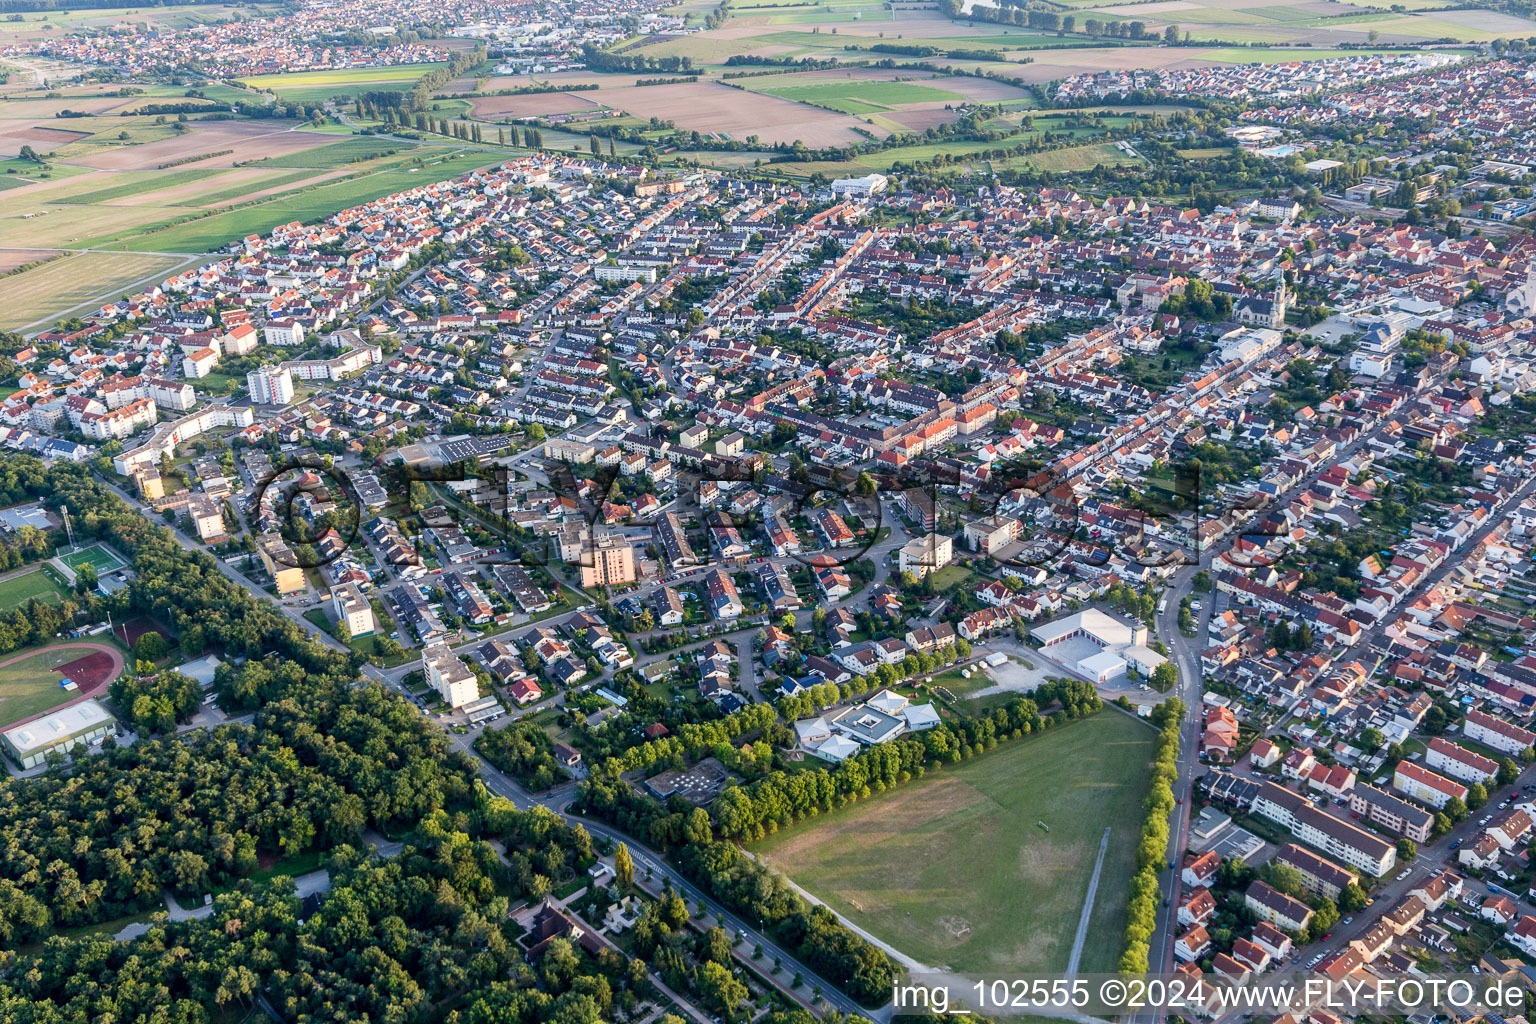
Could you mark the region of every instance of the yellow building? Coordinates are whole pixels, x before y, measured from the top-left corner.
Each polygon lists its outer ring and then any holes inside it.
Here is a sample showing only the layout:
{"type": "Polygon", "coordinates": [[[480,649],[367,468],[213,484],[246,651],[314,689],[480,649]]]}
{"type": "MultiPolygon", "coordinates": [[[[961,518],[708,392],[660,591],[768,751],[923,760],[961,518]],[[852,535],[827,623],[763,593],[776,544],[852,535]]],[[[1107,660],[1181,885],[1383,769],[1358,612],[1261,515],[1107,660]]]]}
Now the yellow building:
{"type": "Polygon", "coordinates": [[[221,508],[217,502],[205,495],[198,494],[192,496],[188,503],[188,514],[194,526],[199,539],[205,542],[224,537],[227,533],[221,508]]]}
{"type": "Polygon", "coordinates": [[[284,595],[303,589],[308,585],[303,570],[298,566],[296,557],[286,543],[279,536],[269,535],[258,541],[257,552],[265,569],[273,578],[279,594],[284,595]]]}
{"type": "Polygon", "coordinates": [[[582,587],[587,588],[606,585],[613,586],[634,582],[636,577],[633,549],[625,537],[615,534],[608,534],[597,538],[594,546],[583,554],[582,577],[582,587]],[[585,564],[590,554],[591,564],[585,564]]]}

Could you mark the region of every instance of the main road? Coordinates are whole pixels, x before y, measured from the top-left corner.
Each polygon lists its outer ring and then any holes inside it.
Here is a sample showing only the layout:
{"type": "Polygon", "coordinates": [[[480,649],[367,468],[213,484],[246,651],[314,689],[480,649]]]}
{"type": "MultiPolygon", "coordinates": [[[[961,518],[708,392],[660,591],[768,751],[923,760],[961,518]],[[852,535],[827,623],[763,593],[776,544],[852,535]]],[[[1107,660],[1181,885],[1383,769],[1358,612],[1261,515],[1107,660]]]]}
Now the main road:
{"type": "Polygon", "coordinates": [[[592,834],[629,846],[638,869],[650,872],[667,883],[695,907],[702,905],[707,915],[718,919],[722,927],[742,942],[761,946],[765,955],[777,958],[804,977],[806,982],[821,989],[825,1001],[839,1012],[866,1017],[880,1024],[888,1024],[892,1015],[891,1005],[872,1011],[862,1007],[832,984],[799,962],[793,954],[776,944],[766,933],[762,922],[752,923],[730,911],[679,873],[656,852],[634,837],[615,830],[604,824],[571,814],[567,809],[574,796],[574,784],[566,783],[539,795],[530,794],[517,782],[479,756],[466,736],[451,734],[450,743],[479,761],[482,778],[490,791],[509,800],[521,810],[543,805],[573,824],[579,824],[592,834]]]}
{"type": "MultiPolygon", "coordinates": [[[[1188,714],[1181,726],[1181,748],[1175,792],[1179,799],[1170,831],[1169,860],[1177,865],[1183,852],[1190,808],[1190,787],[1198,764],[1200,676],[1199,645],[1203,642],[1212,602],[1202,607],[1193,639],[1184,637],[1177,624],[1179,601],[1190,595],[1196,567],[1191,565],[1172,578],[1164,593],[1168,603],[1157,619],[1158,634],[1168,640],[1171,656],[1180,671],[1179,695],[1185,700],[1188,714]]],[[[1536,492],[1536,478],[1531,479],[1494,506],[1486,524],[1409,592],[1394,609],[1409,605],[1441,583],[1463,561],[1458,555],[1483,543],[1504,521],[1504,512],[1536,492]]],[[[1178,869],[1169,871],[1165,884],[1166,905],[1160,909],[1151,967],[1158,971],[1171,970],[1176,916],[1182,885],[1178,869]]],[[[1392,902],[1422,880],[1428,870],[1420,860],[1400,885],[1394,882],[1379,892],[1377,899],[1392,902]]],[[[1355,646],[1362,651],[1369,650],[1396,616],[1388,614],[1361,635],[1355,646]]],[[[1261,515],[1289,500],[1293,494],[1311,482],[1309,478],[1272,502],[1261,515]]],[[[1450,838],[1462,838],[1474,831],[1469,818],[1450,838]]],[[[1345,940],[1368,929],[1364,914],[1360,923],[1348,931],[1345,940]]],[[[1212,553],[1203,553],[1200,568],[1209,569],[1213,563],[1212,553]]]]}

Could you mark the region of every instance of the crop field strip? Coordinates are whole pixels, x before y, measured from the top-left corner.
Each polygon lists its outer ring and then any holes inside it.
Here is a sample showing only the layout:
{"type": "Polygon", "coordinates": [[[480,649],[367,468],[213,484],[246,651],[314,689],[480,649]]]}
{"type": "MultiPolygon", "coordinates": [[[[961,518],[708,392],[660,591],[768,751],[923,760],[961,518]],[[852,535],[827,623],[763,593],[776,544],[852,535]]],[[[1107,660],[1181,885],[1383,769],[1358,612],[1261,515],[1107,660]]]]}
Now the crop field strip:
{"type": "Polygon", "coordinates": [[[147,249],[170,252],[209,252],[250,233],[263,233],[287,221],[314,221],[349,207],[416,186],[453,177],[498,162],[506,157],[486,152],[466,152],[420,168],[389,168],[324,184],[308,190],[281,193],[255,203],[202,218],[88,240],[86,246],[108,250],[147,249]]]}
{"type": "Polygon", "coordinates": [[[281,168],[332,168],[412,149],[412,143],[358,138],[333,143],[316,148],[251,162],[243,166],[281,168]]]}
{"type": "Polygon", "coordinates": [[[52,201],[69,204],[93,205],[161,190],[211,177],[221,173],[222,169],[194,169],[190,170],[169,170],[161,172],[152,172],[146,177],[96,190],[60,198],[52,201]]]}

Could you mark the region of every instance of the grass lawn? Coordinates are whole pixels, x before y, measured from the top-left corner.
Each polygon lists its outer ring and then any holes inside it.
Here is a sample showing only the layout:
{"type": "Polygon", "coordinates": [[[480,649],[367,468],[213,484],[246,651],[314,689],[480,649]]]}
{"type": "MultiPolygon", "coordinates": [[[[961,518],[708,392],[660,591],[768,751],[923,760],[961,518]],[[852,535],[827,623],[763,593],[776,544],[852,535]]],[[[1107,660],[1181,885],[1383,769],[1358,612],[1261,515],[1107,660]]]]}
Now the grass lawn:
{"type": "Polygon", "coordinates": [[[0,583],[0,610],[7,610],[15,608],[34,598],[45,600],[57,599],[65,594],[65,590],[39,568],[4,581],[0,583]]]}
{"type": "Polygon", "coordinates": [[[1024,159],[1044,171],[1059,172],[1084,171],[1100,165],[1113,166],[1140,163],[1137,159],[1126,154],[1112,144],[1103,143],[1092,145],[1070,147],[1029,154],[1024,159]]]}
{"type": "Polygon", "coordinates": [[[1113,827],[1080,967],[1085,972],[1111,971],[1118,960],[1154,733],[1148,726],[1110,709],[1095,716],[1018,741],[889,793],[791,828],[755,845],[756,852],[850,919],[921,962],[975,974],[1061,971],[1067,963],[1104,827],[1113,827]]]}
{"type": "Polygon", "coordinates": [[[1181,149],[1176,151],[1179,156],[1186,160],[1199,160],[1220,157],[1232,156],[1237,151],[1230,147],[1202,147],[1190,149],[1181,149]]]}
{"type": "Polygon", "coordinates": [[[92,253],[73,255],[0,279],[0,328],[16,328],[57,315],[79,304],[102,297],[115,298],[110,292],[129,290],[129,286],[147,277],[169,271],[184,261],[176,257],[134,253],[92,253]]]}
{"type": "Polygon", "coordinates": [[[53,669],[91,653],[76,647],[44,649],[0,669],[0,725],[6,725],[64,703],[78,695],[78,691],[67,691],[59,687],[60,677],[53,669]]]}
{"type": "Polygon", "coordinates": [[[959,565],[949,565],[940,569],[933,574],[933,587],[935,591],[944,591],[953,588],[971,576],[971,570],[959,565]]]}

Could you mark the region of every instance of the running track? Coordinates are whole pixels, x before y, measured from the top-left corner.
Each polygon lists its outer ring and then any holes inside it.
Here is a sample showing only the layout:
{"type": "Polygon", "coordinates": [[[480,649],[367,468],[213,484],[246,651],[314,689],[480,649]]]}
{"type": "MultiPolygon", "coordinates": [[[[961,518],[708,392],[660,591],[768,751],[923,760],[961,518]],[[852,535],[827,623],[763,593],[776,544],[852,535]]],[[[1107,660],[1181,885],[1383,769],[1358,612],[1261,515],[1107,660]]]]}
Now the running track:
{"type": "MultiPolygon", "coordinates": [[[[125,663],[123,655],[117,648],[104,644],[80,642],[73,642],[45,648],[46,651],[63,650],[79,650],[82,656],[88,653],[104,653],[112,659],[112,666],[104,679],[94,686],[80,689],[74,697],[49,709],[11,723],[7,728],[26,723],[48,715],[89,697],[94,697],[106,691],[109,685],[122,671],[125,663]]],[[[21,653],[0,662],[1,668],[37,655],[43,651],[30,651],[21,653]]]]}

